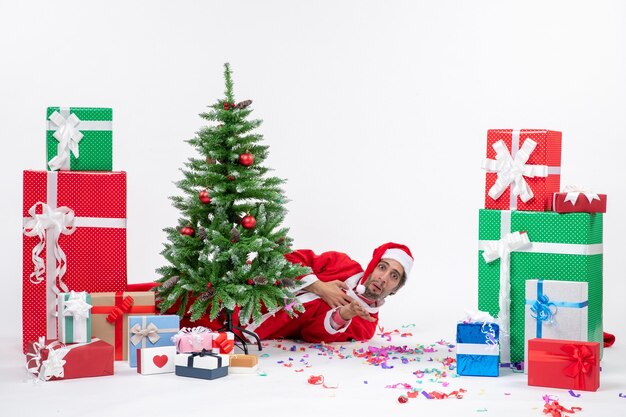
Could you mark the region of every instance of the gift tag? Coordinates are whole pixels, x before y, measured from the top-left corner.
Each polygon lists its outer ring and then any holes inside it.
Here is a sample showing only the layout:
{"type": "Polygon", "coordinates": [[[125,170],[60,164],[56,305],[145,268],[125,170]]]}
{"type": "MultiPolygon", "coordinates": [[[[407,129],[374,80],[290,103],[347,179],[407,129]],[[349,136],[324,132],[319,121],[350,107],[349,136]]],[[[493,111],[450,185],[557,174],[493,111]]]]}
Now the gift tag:
{"type": "Polygon", "coordinates": [[[176,346],[163,346],[165,347],[142,348],[137,350],[137,372],[146,375],[150,374],[173,373],[175,369],[176,346]]]}

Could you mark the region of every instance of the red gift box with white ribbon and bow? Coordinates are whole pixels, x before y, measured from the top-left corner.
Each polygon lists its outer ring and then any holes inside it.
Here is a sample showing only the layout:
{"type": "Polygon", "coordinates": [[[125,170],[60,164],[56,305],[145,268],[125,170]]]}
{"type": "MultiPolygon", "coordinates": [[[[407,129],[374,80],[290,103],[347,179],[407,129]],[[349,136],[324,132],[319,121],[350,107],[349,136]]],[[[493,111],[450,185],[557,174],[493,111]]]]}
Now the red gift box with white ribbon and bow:
{"type": "Polygon", "coordinates": [[[41,336],[37,341],[28,343],[26,354],[26,367],[30,375],[39,381],[45,381],[114,375],[113,357],[113,347],[109,344],[96,338],[92,339],[90,343],[63,344],[55,340],[47,340],[41,336]]]}
{"type": "Polygon", "coordinates": [[[499,210],[546,211],[552,210],[552,199],[553,193],[558,192],[560,188],[561,148],[561,132],[537,129],[523,129],[519,130],[507,129],[493,129],[488,131],[486,158],[482,166],[486,171],[485,208],[499,210]]]}
{"type": "Polygon", "coordinates": [[[607,194],[597,194],[585,188],[577,186],[566,186],[562,192],[553,194],[553,211],[560,213],[572,213],[576,212],[597,213],[606,213],[607,198],[607,194]]]}
{"type": "Polygon", "coordinates": [[[56,300],[59,293],[73,291],[99,292],[124,291],[127,285],[126,252],[126,172],[24,171],[23,220],[23,347],[25,352],[27,343],[45,334],[47,339],[57,339],[56,316],[56,300]]]}

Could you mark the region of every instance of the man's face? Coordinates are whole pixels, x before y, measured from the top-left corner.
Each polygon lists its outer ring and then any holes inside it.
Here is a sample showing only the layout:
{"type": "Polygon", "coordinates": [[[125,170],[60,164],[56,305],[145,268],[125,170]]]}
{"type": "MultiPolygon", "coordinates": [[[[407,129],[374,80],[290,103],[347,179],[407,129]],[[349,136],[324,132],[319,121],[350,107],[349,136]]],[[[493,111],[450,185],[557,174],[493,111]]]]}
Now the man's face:
{"type": "Polygon", "coordinates": [[[371,274],[366,280],[364,284],[365,288],[364,296],[373,300],[379,300],[384,298],[396,289],[398,286],[404,273],[404,270],[402,266],[398,261],[391,259],[382,259],[371,274]]]}

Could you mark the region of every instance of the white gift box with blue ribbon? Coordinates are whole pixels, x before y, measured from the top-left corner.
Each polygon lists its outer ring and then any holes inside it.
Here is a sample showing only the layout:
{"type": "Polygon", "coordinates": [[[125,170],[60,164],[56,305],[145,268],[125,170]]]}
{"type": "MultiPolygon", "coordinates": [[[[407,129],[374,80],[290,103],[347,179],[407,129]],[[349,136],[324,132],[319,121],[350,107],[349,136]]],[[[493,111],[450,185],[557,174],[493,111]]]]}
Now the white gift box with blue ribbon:
{"type": "MultiPolygon", "coordinates": [[[[525,363],[528,363],[528,340],[535,338],[544,338],[551,339],[588,341],[588,283],[534,279],[525,281],[525,341],[526,345],[525,354],[525,363]]],[[[524,370],[527,374],[527,366],[524,370]]]]}

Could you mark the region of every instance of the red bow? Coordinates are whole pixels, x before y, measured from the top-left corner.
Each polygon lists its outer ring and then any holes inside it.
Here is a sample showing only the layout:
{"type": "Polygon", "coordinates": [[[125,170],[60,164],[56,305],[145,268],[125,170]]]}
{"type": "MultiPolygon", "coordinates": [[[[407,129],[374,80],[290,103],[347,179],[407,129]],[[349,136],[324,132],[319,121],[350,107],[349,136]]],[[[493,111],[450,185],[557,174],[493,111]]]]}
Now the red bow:
{"type": "Polygon", "coordinates": [[[595,364],[595,356],[591,350],[587,346],[581,345],[565,345],[560,349],[570,356],[571,363],[564,371],[565,375],[574,378],[578,377],[582,373],[586,374],[589,373],[595,364]]]}
{"type": "Polygon", "coordinates": [[[106,321],[112,324],[113,323],[123,317],[124,314],[130,311],[131,308],[134,303],[134,299],[130,296],[127,296],[122,302],[119,306],[115,306],[111,312],[106,316],[106,321]]]}
{"type": "Polygon", "coordinates": [[[219,333],[219,335],[214,337],[214,343],[218,345],[221,353],[228,353],[233,350],[234,346],[234,340],[232,339],[228,339],[226,333],[219,333]]]}

